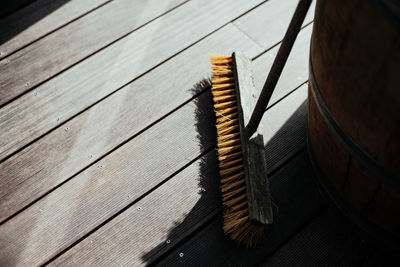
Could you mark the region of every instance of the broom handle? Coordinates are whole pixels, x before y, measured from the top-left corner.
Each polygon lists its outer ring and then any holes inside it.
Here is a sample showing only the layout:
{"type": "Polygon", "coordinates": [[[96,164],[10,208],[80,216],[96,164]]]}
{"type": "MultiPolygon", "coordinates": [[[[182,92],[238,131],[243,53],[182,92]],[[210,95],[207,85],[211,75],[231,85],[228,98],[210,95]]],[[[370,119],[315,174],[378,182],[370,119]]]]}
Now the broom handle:
{"type": "Polygon", "coordinates": [[[300,0],[297,6],[288,28],[285,35],[283,39],[277,55],[275,58],[272,66],[255,107],[250,120],[246,127],[247,128],[248,136],[251,137],[256,131],[277,83],[284,67],[291,50],[298,34],[301,29],[302,24],[306,15],[312,0],[300,0]]]}

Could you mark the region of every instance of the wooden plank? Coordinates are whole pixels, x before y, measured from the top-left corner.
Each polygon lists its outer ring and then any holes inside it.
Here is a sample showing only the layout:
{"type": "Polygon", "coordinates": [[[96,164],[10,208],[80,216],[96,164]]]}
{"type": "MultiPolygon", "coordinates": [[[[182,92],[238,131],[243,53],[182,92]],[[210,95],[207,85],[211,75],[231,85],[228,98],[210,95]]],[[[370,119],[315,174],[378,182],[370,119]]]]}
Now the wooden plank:
{"type": "Polygon", "coordinates": [[[254,266],[284,243],[288,237],[289,237],[316,215],[325,205],[323,198],[319,193],[317,184],[312,172],[306,152],[302,152],[270,178],[271,190],[274,201],[278,208],[274,217],[274,223],[269,232],[265,236],[263,240],[257,247],[250,249],[246,249],[231,242],[224,234],[221,228],[221,218],[217,218],[205,228],[195,235],[187,242],[177,248],[160,263],[161,266],[175,266],[179,265],[186,266],[194,265],[205,266],[254,266]]]}
{"type": "MultiPolygon", "coordinates": [[[[130,136],[136,133],[191,97],[191,92],[185,90],[204,77],[208,75],[209,69],[208,62],[203,55],[209,51],[224,51],[223,47],[228,43],[223,39],[212,39],[211,45],[201,45],[192,52],[185,52],[178,56],[177,60],[172,61],[146,78],[140,78],[116,94],[110,102],[106,101],[96,108],[96,115],[88,115],[81,119],[74,119],[68,126],[73,129],[79,128],[82,123],[89,118],[96,123],[86,130],[86,138],[80,138],[80,146],[85,148],[89,155],[85,155],[75,150],[72,154],[70,146],[60,146],[60,142],[70,143],[84,133],[71,131],[65,140],[64,130],[68,125],[52,133],[7,161],[0,164],[0,173],[7,173],[6,178],[0,181],[1,188],[7,188],[7,197],[2,191],[0,205],[0,217],[2,221],[13,213],[54,186],[111,150],[130,136]],[[110,141],[105,143],[101,141],[109,132],[102,123],[107,116],[109,110],[124,103],[129,97],[138,105],[122,107],[128,109],[119,115],[120,120],[108,122],[116,131],[110,141]],[[159,86],[159,95],[149,95],[145,89],[159,86]],[[136,112],[134,118],[147,118],[137,120],[133,123],[120,125],[121,121],[128,122],[133,119],[129,112],[136,112]],[[97,147],[91,147],[94,140],[102,144],[97,147]],[[30,186],[40,180],[44,185],[30,186]],[[149,97],[154,108],[146,104],[149,97]],[[16,168],[17,165],[24,166],[26,171],[16,168]],[[66,161],[69,157],[77,160],[66,161]],[[140,104],[145,104],[146,108],[141,108],[140,104]],[[181,68],[188,65],[188,70],[181,68]],[[192,61],[188,62],[187,58],[191,57],[192,61]],[[46,154],[53,155],[50,159],[46,154]],[[179,85],[176,81],[183,82],[179,85]],[[24,182],[28,177],[29,181],[24,182]]],[[[75,109],[71,108],[70,102],[76,103],[75,108],[82,99],[89,100],[98,97],[102,97],[110,88],[99,84],[98,90],[92,90],[95,94],[80,94],[85,90],[59,90],[55,92],[40,90],[41,96],[37,103],[33,102],[36,96],[28,94],[23,102],[15,101],[1,110],[4,123],[1,127],[4,131],[0,132],[1,140],[9,140],[1,133],[12,132],[8,136],[25,138],[27,140],[15,139],[18,144],[26,142],[36,135],[42,134],[41,125],[48,129],[64,119],[75,109]],[[41,121],[34,111],[40,105],[43,117],[53,117],[41,121]],[[16,124],[11,122],[24,119],[28,120],[23,123],[16,124]],[[7,119],[9,115],[18,113],[18,117],[7,119]],[[47,105],[41,101],[42,96],[47,105]],[[38,132],[33,127],[33,122],[38,132]]],[[[288,63],[273,97],[273,103],[282,94],[286,94],[288,89],[297,86],[297,80],[305,81],[307,77],[307,64],[301,51],[308,51],[309,42],[307,33],[303,34],[304,29],[300,34],[288,63]],[[292,75],[296,76],[298,80],[288,79],[292,75]]],[[[261,84],[264,77],[263,70],[269,68],[272,63],[274,49],[259,58],[255,63],[255,69],[260,70],[260,74],[255,75],[255,82],[261,84]]],[[[254,46],[241,46],[241,39],[234,39],[237,33],[223,37],[232,40],[233,49],[241,49],[251,55],[254,46]]],[[[52,88],[51,81],[48,90],[52,88]]]]}
{"type": "Polygon", "coordinates": [[[201,225],[208,221],[211,213],[221,204],[219,188],[218,171],[218,161],[214,151],[211,151],[140,201],[136,203],[130,208],[83,241],[78,244],[60,258],[50,264],[56,266],[62,265],[69,266],[92,266],[99,265],[106,266],[113,265],[124,266],[128,265],[137,266],[145,265],[161,254],[166,252],[178,243],[188,232],[192,232],[196,224],[201,225]]]}
{"type": "Polygon", "coordinates": [[[73,0],[69,1],[63,0],[37,0],[20,10],[0,20],[0,60],[25,46],[39,39],[53,31],[74,20],[109,1],[107,0],[95,0],[91,1],[73,0]]]}
{"type": "Polygon", "coordinates": [[[336,209],[330,207],[298,233],[276,252],[262,263],[261,266],[328,266],[358,266],[372,249],[360,237],[353,227],[343,217],[336,209]]]}
{"type": "MultiPolygon", "coordinates": [[[[203,56],[208,52],[212,51],[229,54],[233,50],[247,51],[249,56],[253,56],[259,53],[260,49],[238,31],[232,30],[232,26],[212,35],[192,48],[184,52],[142,77],[87,111],[33,144],[8,160],[0,164],[0,175],[4,178],[0,180],[0,217],[2,221],[78,172],[111,151],[120,144],[150,125],[175,108],[191,98],[193,93],[188,89],[205,77],[209,76],[209,66],[208,57],[203,56]],[[158,94],[149,94],[153,88],[158,88],[158,94]],[[119,111],[114,107],[120,107],[119,111]]],[[[293,81],[292,77],[307,77],[307,61],[303,61],[303,55],[296,52],[308,49],[300,49],[296,47],[310,46],[306,35],[302,34],[303,30],[300,34],[286,68],[293,71],[289,73],[284,71],[271,101],[273,103],[296,87],[300,82],[293,81]]],[[[272,63],[273,57],[268,53],[258,58],[255,62],[255,82],[260,81],[264,76],[264,72],[272,63]]]]}
{"type": "Polygon", "coordinates": [[[73,175],[100,158],[128,139],[193,97],[193,93],[190,89],[195,84],[209,75],[209,60],[207,54],[210,51],[229,53],[236,49],[246,51],[252,57],[260,53],[261,49],[233,26],[229,25],[221,30],[202,41],[197,45],[175,57],[111,96],[92,108],[51,133],[10,159],[0,164],[0,171],[2,178],[0,182],[0,218],[3,220],[69,177],[73,175]],[[157,88],[157,94],[153,94],[153,88],[157,88]],[[188,58],[193,60],[188,62],[188,58]]]}
{"type": "MultiPolygon", "coordinates": [[[[220,212],[221,200],[219,188],[217,158],[214,150],[212,150],[144,198],[118,216],[53,262],[54,265],[71,265],[75,266],[100,264],[107,265],[114,262],[118,265],[123,265],[129,262],[135,265],[152,263],[179,243],[220,212]],[[142,207],[145,212],[144,216],[135,216],[138,207],[142,207]],[[130,248],[122,252],[121,248],[130,248]]],[[[207,102],[200,98],[196,101],[194,114],[202,114],[196,118],[201,119],[196,125],[199,138],[203,147],[208,148],[213,144],[209,141],[215,141],[215,131],[210,134],[209,129],[214,127],[213,120],[211,120],[212,100],[210,95],[201,97],[209,98],[207,102]]],[[[292,105],[301,105],[306,95],[306,86],[286,98],[280,103],[266,112],[269,118],[272,113],[278,116],[274,118],[284,124],[288,117],[279,116],[279,112],[292,105]]],[[[273,132],[265,132],[266,143],[271,140],[273,132]]],[[[285,137],[289,143],[295,135],[285,137]]],[[[280,150],[266,152],[275,154],[280,153],[280,150]]],[[[303,124],[305,128],[306,116],[303,116],[303,124]]],[[[298,147],[304,147],[304,143],[297,143],[298,147]]]]}
{"type": "MultiPolygon", "coordinates": [[[[259,44],[266,49],[278,43],[275,38],[271,38],[271,36],[280,36],[279,40],[280,42],[285,33],[296,7],[298,3],[298,0],[290,0],[284,1],[274,0],[270,0],[259,7],[252,12],[245,15],[239,20],[234,22],[235,27],[236,26],[248,35],[259,44]]],[[[309,23],[313,20],[314,14],[315,4],[314,0],[311,6],[304,21],[303,26],[309,23]]]]}
{"type": "MultiPolygon", "coordinates": [[[[135,67],[135,61],[124,61],[115,63],[123,74],[110,81],[108,73],[115,71],[113,65],[108,65],[109,62],[114,62],[124,50],[124,46],[119,46],[114,52],[112,57],[82,63],[54,78],[50,81],[40,86],[33,92],[25,95],[6,106],[0,109],[0,128],[4,130],[0,132],[0,159],[12,154],[84,109],[111,93],[116,89],[140,75],[149,68],[156,66],[156,62],[152,62],[148,57],[142,65],[142,69],[135,67]],[[91,85],[87,79],[92,75],[101,82],[91,85]],[[97,67],[107,65],[99,77],[94,73],[98,71],[97,67]],[[38,107],[40,107],[40,116],[36,115],[38,107]],[[88,76],[80,75],[88,72],[88,76]],[[146,67],[146,63],[152,63],[146,67]]],[[[265,69],[265,74],[255,77],[256,88],[262,87],[270,67],[269,64],[265,69]]],[[[296,45],[293,49],[302,49],[303,55],[298,51],[292,51],[297,56],[302,55],[308,61],[309,48],[296,45]]],[[[142,42],[138,41],[132,41],[132,48],[141,50],[142,42]]],[[[288,70],[288,65],[284,71],[283,75],[287,75],[293,71],[297,72],[297,65],[288,70]]],[[[308,77],[308,71],[302,75],[298,75],[295,79],[306,81],[308,77]]],[[[269,35],[269,39],[279,42],[282,32],[277,35],[269,35]]],[[[268,52],[268,56],[273,57],[277,54],[277,49],[268,52]]],[[[293,86],[281,84],[276,90],[293,86]]],[[[280,79],[285,82],[293,83],[294,79],[280,79]]],[[[160,50],[155,49],[152,54],[158,54],[160,50]]],[[[309,41],[298,36],[299,41],[309,41]]],[[[260,7],[248,13],[251,14],[257,11],[260,7]]],[[[182,43],[186,40],[177,40],[176,43],[182,43]]],[[[311,27],[306,27],[311,35],[311,27]]],[[[135,40],[144,38],[143,35],[135,40]]],[[[277,23],[279,17],[275,15],[277,23]]],[[[160,25],[156,29],[166,26],[160,25]]],[[[305,68],[307,68],[307,64],[302,64],[305,68]]],[[[157,48],[164,49],[162,45],[157,48]]],[[[121,58],[127,57],[126,53],[121,58]]],[[[98,55],[93,55],[96,60],[98,55]]],[[[101,57],[108,55],[104,53],[101,57]]],[[[275,95],[279,95],[278,91],[275,95]]]]}
{"type": "MultiPolygon", "coordinates": [[[[230,29],[224,29],[218,34],[213,35],[147,74],[86,112],[59,128],[10,159],[0,164],[0,172],[4,178],[0,180],[0,217],[2,221],[33,201],[55,186],[64,181],[109,152],[120,144],[156,121],[164,115],[191,98],[192,92],[188,89],[204,77],[208,76],[209,70],[208,58],[203,55],[209,51],[228,53],[233,50],[244,50],[251,56],[256,55],[260,50],[239,32],[230,29]],[[158,94],[147,94],[151,88],[158,88],[158,94]],[[121,106],[120,111],[114,108],[121,106]],[[84,131],[80,129],[85,125],[84,131]],[[188,62],[188,57],[193,60],[188,62]]],[[[284,72],[271,102],[271,104],[297,86],[290,77],[307,77],[306,61],[303,61],[303,55],[295,53],[288,58],[287,68],[294,71],[288,74],[284,72]]],[[[264,69],[271,65],[273,58],[267,53],[255,60],[255,84],[264,74],[264,69]]],[[[303,50],[297,50],[297,46],[308,46],[310,41],[304,42],[301,37],[296,43],[293,52],[303,50]]]]}
{"type": "MultiPolygon", "coordinates": [[[[199,99],[195,99],[129,142],[84,171],[1,226],[0,231],[0,257],[5,265],[19,260],[21,264],[37,264],[47,260],[114,215],[130,203],[174,173],[215,144],[214,114],[204,93],[199,99]],[[206,106],[199,111],[195,102],[202,103],[206,106]],[[200,128],[203,135],[199,134],[200,128]],[[198,122],[199,117],[202,121],[198,122]]],[[[91,139],[92,131],[88,136],[86,130],[78,127],[92,120],[104,126],[108,124],[94,117],[101,110],[96,108],[74,124],[67,124],[65,129],[60,129],[62,135],[65,140],[74,133],[75,138],[68,141],[65,146],[70,148],[63,160],[71,162],[82,153],[82,149],[78,149],[73,146],[78,145],[84,140],[89,139],[86,154],[80,159],[90,161],[89,156],[94,143],[101,147],[113,139],[101,132],[106,137],[98,140],[91,139]]],[[[35,185],[28,181],[25,189],[34,194],[37,188],[48,186],[48,181],[38,181],[35,185]]],[[[233,36],[232,31],[226,28],[226,32],[214,41],[222,44],[224,39],[231,45],[231,40],[225,36],[233,36]]],[[[299,94],[292,94],[299,105],[304,101],[306,94],[305,85],[299,94]]],[[[134,117],[134,110],[122,119],[124,125],[135,125],[136,120],[129,121],[128,117],[134,117]]],[[[114,127],[110,125],[104,130],[97,126],[99,130],[108,132],[111,127],[116,134],[120,123],[114,127]]],[[[10,209],[11,209],[19,197],[9,198],[10,209]]],[[[123,93],[123,99],[129,99],[127,106],[131,106],[132,99],[123,93]]],[[[288,118],[280,115],[277,119],[283,124],[288,118]]],[[[116,105],[111,105],[107,111],[111,114],[116,105]]],[[[110,122],[120,115],[117,111],[115,116],[111,116],[110,122]]],[[[47,152],[50,163],[55,159],[47,152]]],[[[244,40],[244,36],[240,34],[237,41],[244,40]]],[[[160,99],[165,100],[165,95],[160,95],[160,99]]],[[[287,106],[296,106],[289,101],[287,106]]],[[[79,165],[79,159],[72,162],[79,165]]],[[[54,151],[58,151],[59,147],[55,146],[54,151]]],[[[277,114],[286,114],[277,110],[277,114]]],[[[187,54],[181,59],[188,59],[187,54]]],[[[58,179],[57,173],[52,174],[58,179]]],[[[17,192],[23,195],[25,191],[17,192]]],[[[172,94],[172,90],[165,93],[172,94]]],[[[266,143],[268,131],[265,135],[266,143]]],[[[170,68],[166,62],[165,67],[170,68]]],[[[272,110],[281,106],[277,105],[272,110]]],[[[62,173],[62,168],[57,172],[62,173]]],[[[166,84],[171,82],[167,79],[166,84]]],[[[287,109],[286,104],[283,109],[287,109]]]]}
{"type": "MultiPolygon", "coordinates": [[[[15,53],[7,58],[7,62],[4,60],[0,61],[0,105],[4,104],[16,97],[48,79],[67,68],[99,50],[112,42],[136,29],[169,10],[184,2],[186,0],[170,0],[160,2],[156,0],[151,0],[147,1],[145,6],[141,0],[118,0],[110,3],[71,23],[57,31],[15,53]],[[147,4],[153,8],[145,8],[147,4]]],[[[115,63],[114,59],[111,64],[115,63]]],[[[99,68],[98,64],[95,68],[99,68]]]]}
{"type": "MultiPolygon", "coordinates": [[[[196,112],[193,101],[175,112],[105,158],[93,165],[61,187],[2,225],[0,229],[0,265],[11,264],[18,259],[22,265],[35,265],[47,260],[91,230],[194,159],[204,151],[197,138],[198,133],[195,124],[196,112]],[[25,244],[30,244],[28,250],[25,244]]],[[[18,193],[7,189],[20,172],[28,172],[30,168],[16,168],[16,163],[8,165],[1,173],[7,173],[8,182],[1,186],[4,195],[1,202],[2,215],[10,215],[10,209],[19,209],[50,188],[78,170],[95,160],[104,149],[110,150],[139,131],[175,108],[177,104],[191,98],[194,93],[190,88],[209,74],[209,58],[205,52],[213,49],[217,52],[232,52],[232,49],[245,49],[252,57],[261,52],[254,43],[230,24],[203,41],[194,49],[188,50],[149,73],[127,90],[118,92],[64,126],[43,139],[42,148],[36,147],[39,142],[33,144],[26,152],[26,164],[34,169],[37,162],[31,162],[36,159],[41,165],[36,176],[30,177],[25,173],[26,180],[20,180],[22,186],[16,184],[18,193]],[[158,88],[158,94],[148,97],[148,89],[158,88]],[[188,59],[203,58],[202,60],[187,63],[188,59]],[[180,67],[186,62],[187,68],[180,67]],[[149,121],[144,120],[146,114],[149,121]]],[[[212,146],[212,136],[215,132],[213,123],[202,127],[210,134],[203,140],[212,146]]],[[[207,109],[202,114],[208,122],[213,121],[213,109],[207,109]]],[[[199,101],[205,102],[203,96],[199,101]]]]}
{"type": "MultiPolygon", "coordinates": [[[[288,93],[288,88],[294,88],[298,85],[308,80],[308,67],[309,55],[310,41],[312,30],[312,25],[309,25],[300,32],[289,56],[288,62],[283,70],[280,78],[272,96],[270,101],[271,103],[276,102],[277,99],[282,97],[282,94],[288,93]],[[295,60],[297,64],[293,64],[295,60]]],[[[262,61],[255,61],[254,65],[254,69],[258,71],[260,74],[255,76],[255,84],[256,88],[262,88],[273,61],[278,51],[279,46],[277,46],[263,54],[263,58],[269,57],[268,64],[263,65],[262,61]]]]}
{"type": "MultiPolygon", "coordinates": [[[[0,110],[0,160],[23,147],[74,115],[105,97],[161,63],[182,50],[230,21],[262,1],[258,0],[247,1],[243,4],[237,1],[207,0],[201,2],[193,1],[182,6],[143,27],[79,64],[71,68],[15,101],[0,110]],[[214,10],[214,12],[207,12],[203,10],[214,10]]],[[[58,35],[68,30],[70,26],[64,28],[39,42],[59,42],[66,38],[56,39],[58,35]]],[[[89,19],[94,16],[98,19],[103,20],[98,12],[101,10],[94,12],[73,24],[83,25],[82,19],[92,23],[89,19]]],[[[157,1],[155,12],[163,6],[169,6],[169,1],[163,1],[161,6],[157,1]]],[[[95,28],[88,25],[88,31],[97,32],[98,25],[94,23],[95,28]]],[[[126,5],[117,10],[131,6],[131,0],[122,0],[126,5]]],[[[34,56],[36,52],[30,52],[24,49],[28,54],[34,56]]],[[[10,77],[4,73],[0,73],[0,81],[2,76],[10,77]]],[[[146,17],[147,12],[140,17],[146,17]]],[[[9,73],[13,68],[7,68],[9,73]]],[[[68,49],[63,52],[57,53],[67,53],[68,49]]],[[[41,45],[38,41],[35,45],[41,45]]]]}

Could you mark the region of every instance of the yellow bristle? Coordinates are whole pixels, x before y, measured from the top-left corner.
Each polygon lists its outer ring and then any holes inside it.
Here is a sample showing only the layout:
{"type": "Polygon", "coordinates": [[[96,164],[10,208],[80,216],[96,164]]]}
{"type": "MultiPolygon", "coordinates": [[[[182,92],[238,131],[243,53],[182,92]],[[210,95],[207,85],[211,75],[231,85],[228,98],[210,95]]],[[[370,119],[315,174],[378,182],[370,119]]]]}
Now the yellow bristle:
{"type": "Polygon", "coordinates": [[[235,94],[235,90],[231,89],[226,89],[228,90],[218,90],[218,91],[216,90],[212,92],[212,93],[214,97],[214,98],[218,96],[227,95],[232,95],[236,96],[235,94]]]}
{"type": "Polygon", "coordinates": [[[236,145],[234,146],[218,149],[218,153],[221,155],[223,155],[227,153],[235,151],[241,148],[241,146],[240,145],[236,145]]]}
{"type": "Polygon", "coordinates": [[[218,96],[213,98],[214,102],[218,102],[232,100],[236,99],[236,96],[234,95],[221,95],[223,96],[218,96]]]}
{"type": "Polygon", "coordinates": [[[234,145],[240,144],[240,139],[233,139],[229,140],[225,142],[218,143],[218,147],[221,148],[228,147],[234,145]]]}
{"type": "Polygon", "coordinates": [[[244,193],[236,198],[230,199],[232,200],[224,201],[223,204],[228,207],[229,207],[237,204],[242,201],[246,199],[247,195],[246,197],[245,191],[244,193]]]}
{"type": "Polygon", "coordinates": [[[222,76],[233,75],[233,74],[232,70],[227,69],[223,69],[221,70],[215,70],[211,73],[213,73],[213,75],[218,75],[216,76],[220,75],[222,76]]]}
{"type": "Polygon", "coordinates": [[[239,158],[237,159],[223,163],[222,163],[218,166],[220,166],[220,169],[225,169],[230,167],[234,165],[241,164],[241,163],[243,159],[241,158],[239,158]]]}
{"type": "Polygon", "coordinates": [[[243,152],[239,151],[238,152],[227,155],[220,155],[219,157],[219,161],[222,162],[228,161],[236,158],[242,155],[242,153],[243,152]]]}
{"type": "Polygon", "coordinates": [[[224,109],[231,106],[236,104],[236,100],[232,101],[229,101],[221,103],[215,104],[214,107],[216,109],[224,109]]]}
{"type": "Polygon", "coordinates": [[[232,60],[232,58],[228,56],[213,55],[212,57],[211,55],[211,60],[213,61],[218,60],[216,61],[221,60],[225,60],[229,62],[233,61],[232,60]]]}
{"type": "Polygon", "coordinates": [[[261,240],[264,228],[251,222],[248,217],[248,208],[242,154],[241,148],[240,129],[238,117],[237,99],[232,58],[224,56],[211,56],[212,72],[212,92],[216,117],[216,125],[218,137],[218,156],[221,180],[221,191],[223,199],[224,213],[224,224],[223,228],[225,233],[229,235],[231,239],[239,243],[243,243],[247,246],[251,246],[261,240]]]}
{"type": "Polygon", "coordinates": [[[238,186],[243,184],[244,183],[244,179],[242,179],[235,182],[231,183],[230,183],[226,185],[224,185],[221,187],[221,191],[222,193],[226,193],[228,191],[233,189],[238,186]]]}
{"type": "Polygon", "coordinates": [[[221,123],[225,122],[229,120],[233,120],[233,119],[237,118],[237,113],[232,113],[230,114],[229,114],[225,116],[218,118],[217,119],[217,125],[221,123]]]}
{"type": "Polygon", "coordinates": [[[239,165],[239,166],[232,167],[227,169],[221,170],[220,173],[221,176],[225,176],[233,174],[237,172],[237,171],[242,169],[243,167],[243,165],[239,165]]]}
{"type": "Polygon", "coordinates": [[[229,177],[222,179],[221,180],[221,184],[222,184],[234,181],[235,180],[242,177],[244,174],[244,172],[239,172],[241,173],[238,173],[229,177]]]}
{"type": "MultiPolygon", "coordinates": [[[[247,206],[247,203],[245,202],[243,202],[230,208],[232,211],[237,211],[247,206]]],[[[245,180],[240,180],[243,181],[245,180]]]]}
{"type": "Polygon", "coordinates": [[[237,108],[235,105],[234,107],[230,107],[223,110],[220,110],[216,111],[216,116],[218,117],[226,115],[231,113],[237,110],[237,108]]]}
{"type": "Polygon", "coordinates": [[[216,128],[218,129],[216,130],[220,130],[235,124],[238,124],[238,119],[234,119],[223,123],[217,124],[216,128]]]}
{"type": "Polygon", "coordinates": [[[238,137],[240,133],[238,132],[236,133],[224,135],[218,137],[218,143],[221,142],[223,142],[227,140],[231,140],[230,139],[238,137]]]}
{"type": "Polygon", "coordinates": [[[248,217],[246,216],[239,219],[231,220],[230,220],[228,224],[227,222],[224,228],[225,230],[226,228],[226,232],[229,233],[236,232],[236,235],[243,231],[244,230],[240,231],[234,230],[236,229],[242,224],[243,224],[247,223],[248,217]]]}
{"type": "Polygon", "coordinates": [[[246,187],[244,186],[240,188],[233,191],[228,192],[224,194],[223,195],[223,201],[226,201],[237,195],[237,194],[242,192],[245,191],[246,187]]]}
{"type": "Polygon", "coordinates": [[[215,84],[228,83],[232,83],[234,82],[234,78],[230,77],[216,77],[218,78],[213,78],[212,80],[212,84],[215,85],[215,84]]]}
{"type": "Polygon", "coordinates": [[[220,90],[229,89],[233,89],[235,85],[233,84],[235,83],[220,83],[222,84],[217,84],[212,87],[214,91],[215,90],[220,90]]]}
{"type": "Polygon", "coordinates": [[[217,132],[218,136],[223,135],[224,135],[234,132],[234,131],[239,129],[239,125],[233,125],[235,126],[231,126],[220,130],[217,130],[217,132]]]}

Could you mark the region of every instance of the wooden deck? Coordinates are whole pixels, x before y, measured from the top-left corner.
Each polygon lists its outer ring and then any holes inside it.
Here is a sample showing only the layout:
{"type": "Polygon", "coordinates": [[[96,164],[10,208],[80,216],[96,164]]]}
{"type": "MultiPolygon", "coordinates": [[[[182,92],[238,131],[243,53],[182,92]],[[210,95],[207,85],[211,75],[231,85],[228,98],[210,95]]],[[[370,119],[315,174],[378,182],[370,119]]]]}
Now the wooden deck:
{"type": "Polygon", "coordinates": [[[152,0],[37,0],[0,19],[0,266],[31,266],[40,265],[93,266],[186,265],[203,266],[324,266],[368,266],[392,262],[394,256],[380,251],[362,237],[320,194],[306,151],[306,112],[309,46],[314,9],[310,10],[260,127],[264,135],[275,217],[274,227],[265,235],[262,244],[252,250],[239,247],[226,238],[221,229],[221,211],[217,164],[215,151],[216,137],[209,81],[209,55],[216,53],[229,55],[232,51],[240,50],[253,59],[256,87],[260,89],[271,65],[296,4],[297,0],[166,0],[162,1],[152,0]]]}

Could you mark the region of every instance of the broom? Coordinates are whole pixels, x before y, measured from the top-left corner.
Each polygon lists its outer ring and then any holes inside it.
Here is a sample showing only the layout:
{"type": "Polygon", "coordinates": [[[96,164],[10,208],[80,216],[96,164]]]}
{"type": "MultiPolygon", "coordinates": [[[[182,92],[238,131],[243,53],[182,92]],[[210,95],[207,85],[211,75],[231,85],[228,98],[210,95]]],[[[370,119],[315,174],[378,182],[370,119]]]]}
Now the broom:
{"type": "Polygon", "coordinates": [[[256,131],[286,62],[308,10],[312,0],[300,0],[293,16],[257,102],[251,69],[251,61],[239,52],[234,52],[231,57],[221,56],[211,56],[212,80],[212,91],[216,116],[216,124],[218,139],[218,155],[221,180],[221,189],[223,201],[223,230],[232,240],[250,247],[255,245],[261,241],[265,229],[272,224],[273,218],[268,180],[267,175],[263,136],[256,131]]]}

